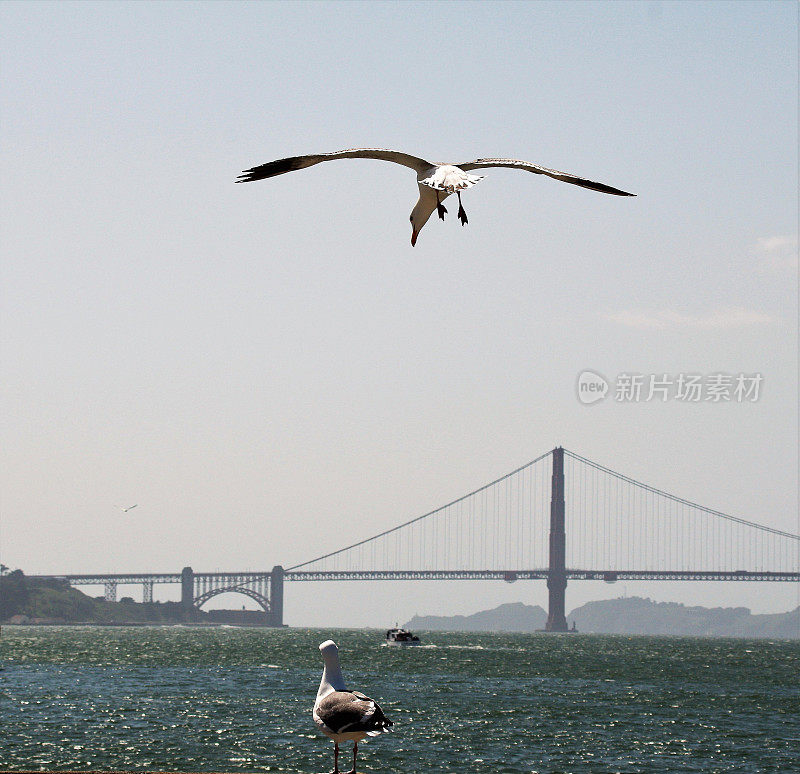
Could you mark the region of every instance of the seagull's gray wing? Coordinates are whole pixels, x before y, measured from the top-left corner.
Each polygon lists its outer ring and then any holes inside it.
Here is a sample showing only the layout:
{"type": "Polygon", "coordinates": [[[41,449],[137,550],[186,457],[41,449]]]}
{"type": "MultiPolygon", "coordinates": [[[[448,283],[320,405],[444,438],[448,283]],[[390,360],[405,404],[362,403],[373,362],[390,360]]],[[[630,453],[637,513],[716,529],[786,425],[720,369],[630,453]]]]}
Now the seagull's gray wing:
{"type": "Polygon", "coordinates": [[[514,159],[486,158],[456,165],[461,169],[466,171],[491,167],[506,167],[523,169],[536,174],[542,174],[558,180],[601,192],[622,196],[635,196],[635,195],[607,185],[586,179],[564,172],[547,168],[530,162],[514,159]]]}
{"type": "Polygon", "coordinates": [[[301,169],[326,161],[347,158],[362,158],[388,161],[408,167],[419,173],[429,169],[434,165],[423,159],[396,151],[384,149],[374,149],[362,148],[360,149],[351,149],[330,153],[308,155],[285,158],[263,164],[244,171],[239,176],[236,182],[249,182],[268,178],[289,172],[301,169]]]}
{"type": "Polygon", "coordinates": [[[351,732],[363,732],[367,735],[374,736],[391,729],[392,722],[386,718],[378,704],[373,700],[361,693],[354,691],[335,691],[320,701],[314,710],[317,716],[327,728],[336,734],[351,732]]]}

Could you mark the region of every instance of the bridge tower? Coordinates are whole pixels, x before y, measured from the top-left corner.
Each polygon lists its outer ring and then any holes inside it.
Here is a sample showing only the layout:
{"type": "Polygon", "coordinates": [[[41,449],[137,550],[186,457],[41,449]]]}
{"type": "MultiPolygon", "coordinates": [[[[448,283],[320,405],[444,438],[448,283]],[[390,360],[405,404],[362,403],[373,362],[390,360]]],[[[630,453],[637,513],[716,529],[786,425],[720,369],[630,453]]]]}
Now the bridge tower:
{"type": "Polygon", "coordinates": [[[552,450],[552,470],[549,557],[549,568],[547,584],[549,592],[549,610],[545,630],[553,632],[564,632],[568,630],[565,614],[565,592],[567,584],[565,561],[565,507],[564,484],[564,451],[561,446],[552,450]]]}
{"type": "Polygon", "coordinates": [[[270,626],[283,627],[283,596],[284,574],[284,567],[277,565],[272,568],[270,575],[270,626]]]}
{"type": "Polygon", "coordinates": [[[181,603],[183,607],[189,609],[193,607],[194,603],[194,574],[191,566],[183,567],[181,574],[181,603]]]}

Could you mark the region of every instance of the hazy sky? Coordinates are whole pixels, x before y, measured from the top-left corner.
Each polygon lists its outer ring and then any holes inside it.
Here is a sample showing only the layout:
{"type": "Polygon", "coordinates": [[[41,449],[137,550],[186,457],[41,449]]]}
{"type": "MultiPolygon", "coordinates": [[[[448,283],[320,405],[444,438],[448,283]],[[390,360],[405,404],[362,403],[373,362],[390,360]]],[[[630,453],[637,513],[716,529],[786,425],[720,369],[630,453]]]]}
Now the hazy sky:
{"type": "MultiPolygon", "coordinates": [[[[2,425],[0,561],[33,573],[264,569],[295,564],[431,510],[559,445],[642,481],[735,516],[798,533],[797,458],[797,6],[796,2],[624,3],[68,3],[0,3],[2,175],[2,425]],[[391,147],[441,162],[510,155],[635,191],[636,199],[614,198],[515,170],[495,169],[463,198],[470,225],[433,217],[412,249],[408,216],[418,194],[412,171],[376,161],[341,161],[247,186],[232,183],[242,169],[280,157],[352,147],[391,147]],[[622,374],[762,374],[757,402],[616,401],[613,382],[622,374]],[[613,394],[593,406],[578,402],[575,381],[585,368],[611,381],[613,394]]],[[[416,613],[471,613],[510,600],[546,605],[545,584],[444,583],[287,585],[287,623],[385,626],[416,613]]],[[[625,593],[703,604],[745,605],[759,611],[786,610],[800,602],[796,584],[571,584],[566,606],[625,593]]],[[[246,598],[232,595],[215,602],[238,607],[246,598]]]]}

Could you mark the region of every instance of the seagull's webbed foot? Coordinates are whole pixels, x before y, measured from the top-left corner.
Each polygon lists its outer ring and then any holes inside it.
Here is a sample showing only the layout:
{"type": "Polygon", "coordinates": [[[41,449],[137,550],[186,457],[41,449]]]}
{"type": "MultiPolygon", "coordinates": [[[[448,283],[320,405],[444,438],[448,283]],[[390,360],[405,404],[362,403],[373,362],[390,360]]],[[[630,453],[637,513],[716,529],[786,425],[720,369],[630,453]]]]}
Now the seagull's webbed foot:
{"type": "Polygon", "coordinates": [[[467,216],[461,201],[460,190],[457,194],[459,203],[459,209],[457,214],[463,228],[463,226],[467,225],[468,221],[467,216]]]}
{"type": "Polygon", "coordinates": [[[439,199],[439,195],[437,190],[437,212],[440,218],[444,221],[447,210],[444,206],[439,199]]]}

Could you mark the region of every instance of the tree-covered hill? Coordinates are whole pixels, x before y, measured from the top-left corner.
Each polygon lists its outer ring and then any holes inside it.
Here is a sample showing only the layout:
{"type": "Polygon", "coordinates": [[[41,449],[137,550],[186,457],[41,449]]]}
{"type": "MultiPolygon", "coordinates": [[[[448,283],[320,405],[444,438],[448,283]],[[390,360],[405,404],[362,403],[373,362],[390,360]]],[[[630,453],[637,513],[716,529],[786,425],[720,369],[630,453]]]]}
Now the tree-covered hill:
{"type": "Polygon", "coordinates": [[[100,598],[93,598],[72,587],[64,580],[45,580],[26,577],[20,569],[0,577],[0,622],[16,621],[50,623],[146,623],[201,622],[207,620],[207,614],[194,608],[186,609],[177,602],[136,603],[130,598],[124,598],[118,602],[110,602],[100,598]]]}

